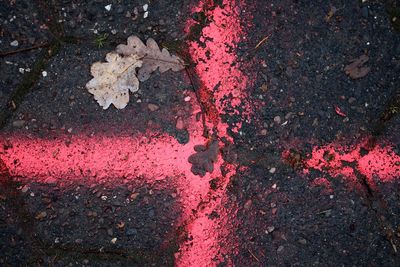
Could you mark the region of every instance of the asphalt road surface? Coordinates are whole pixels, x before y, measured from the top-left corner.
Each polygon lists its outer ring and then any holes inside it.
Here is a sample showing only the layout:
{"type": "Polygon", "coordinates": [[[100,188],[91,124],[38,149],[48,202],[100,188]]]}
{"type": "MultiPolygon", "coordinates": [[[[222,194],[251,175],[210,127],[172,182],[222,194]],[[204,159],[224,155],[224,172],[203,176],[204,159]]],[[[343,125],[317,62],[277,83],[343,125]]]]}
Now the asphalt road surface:
{"type": "Polygon", "coordinates": [[[352,266],[400,266],[400,2],[395,0],[377,1],[337,0],[333,1],[169,0],[19,1],[3,0],[0,7],[0,266],[352,266]],[[124,109],[102,108],[85,86],[92,79],[91,64],[105,61],[106,54],[116,50],[118,44],[127,44],[128,36],[136,36],[144,41],[151,37],[157,44],[182,60],[184,68],[180,71],[152,72],[148,80],[140,82],[139,90],[129,94],[129,101],[124,109]]]}

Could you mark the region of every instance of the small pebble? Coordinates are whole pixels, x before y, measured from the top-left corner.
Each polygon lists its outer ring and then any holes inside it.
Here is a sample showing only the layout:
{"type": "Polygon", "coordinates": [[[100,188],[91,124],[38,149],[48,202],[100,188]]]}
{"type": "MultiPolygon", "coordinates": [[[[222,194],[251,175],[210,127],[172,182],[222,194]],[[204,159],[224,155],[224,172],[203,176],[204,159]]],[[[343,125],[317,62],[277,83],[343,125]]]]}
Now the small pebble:
{"type": "Polygon", "coordinates": [[[9,44],[14,47],[17,47],[19,44],[20,43],[16,40],[13,41],[9,44]]]}
{"type": "Polygon", "coordinates": [[[307,241],[306,240],[302,238],[303,239],[299,239],[298,242],[303,245],[306,245],[307,243],[307,241]]]}
{"type": "Polygon", "coordinates": [[[12,123],[13,127],[20,128],[22,128],[25,124],[25,120],[17,120],[12,123]]]}
{"type": "Polygon", "coordinates": [[[249,210],[252,204],[252,200],[250,198],[249,201],[248,199],[244,205],[244,209],[246,210],[249,210]]]}
{"type": "Polygon", "coordinates": [[[110,11],[112,6],[112,4],[108,4],[110,5],[106,5],[105,8],[107,11],[110,11]]]}
{"type": "Polygon", "coordinates": [[[180,116],[177,120],[176,127],[179,131],[180,130],[184,129],[184,123],[182,118],[180,116]]]}
{"type": "Polygon", "coordinates": [[[277,250],[278,253],[282,252],[284,248],[283,246],[279,246],[277,250]]]}
{"type": "Polygon", "coordinates": [[[127,229],[126,231],[126,235],[129,236],[136,235],[137,234],[137,230],[135,229],[127,229]]]}
{"type": "Polygon", "coordinates": [[[363,6],[361,9],[362,16],[365,18],[367,18],[369,14],[368,6],[363,6]]]}
{"type": "Polygon", "coordinates": [[[26,185],[25,184],[21,190],[21,192],[25,193],[29,190],[29,186],[26,185]]]}
{"type": "Polygon", "coordinates": [[[274,118],[274,122],[278,124],[282,123],[281,122],[281,120],[280,116],[275,116],[274,118]]]}
{"type": "Polygon", "coordinates": [[[112,238],[111,241],[112,244],[115,244],[117,240],[117,238],[112,238]]]}
{"type": "Polygon", "coordinates": [[[152,103],[148,104],[148,109],[153,112],[159,109],[159,106],[154,104],[150,104],[152,103]]]}
{"type": "Polygon", "coordinates": [[[185,102],[189,102],[191,99],[191,97],[190,96],[186,96],[184,99],[185,102]]]}
{"type": "Polygon", "coordinates": [[[143,18],[147,18],[148,17],[148,13],[150,12],[146,11],[143,16],[143,18]]]}
{"type": "Polygon", "coordinates": [[[120,5],[120,6],[117,7],[116,11],[119,15],[120,14],[124,12],[124,7],[120,5]]]}
{"type": "Polygon", "coordinates": [[[351,104],[356,101],[356,98],[352,97],[351,96],[348,100],[348,103],[351,104]]]}
{"type": "Polygon", "coordinates": [[[274,167],[273,167],[268,171],[272,174],[276,172],[276,168],[274,167]]]}
{"type": "Polygon", "coordinates": [[[109,228],[107,231],[107,233],[109,236],[113,236],[113,229],[109,228]]]}
{"type": "Polygon", "coordinates": [[[42,76],[45,77],[47,76],[47,72],[46,71],[42,71],[42,76]]]}
{"type": "Polygon", "coordinates": [[[294,113],[290,112],[289,113],[285,115],[285,119],[288,120],[292,118],[293,114],[294,113]]]}
{"type": "Polygon", "coordinates": [[[143,6],[143,10],[146,12],[148,9],[148,4],[144,4],[143,6]]]}

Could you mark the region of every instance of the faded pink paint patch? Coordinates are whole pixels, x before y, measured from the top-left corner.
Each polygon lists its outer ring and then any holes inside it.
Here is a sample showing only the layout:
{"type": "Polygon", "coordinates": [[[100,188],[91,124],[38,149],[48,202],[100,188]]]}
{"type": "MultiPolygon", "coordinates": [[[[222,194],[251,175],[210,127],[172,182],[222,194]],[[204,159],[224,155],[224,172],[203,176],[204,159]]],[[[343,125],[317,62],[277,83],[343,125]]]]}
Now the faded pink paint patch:
{"type": "Polygon", "coordinates": [[[360,144],[352,147],[331,144],[320,147],[317,147],[313,149],[310,159],[306,161],[306,167],[316,169],[322,171],[326,171],[335,177],[339,175],[350,176],[354,176],[354,168],[345,165],[349,163],[354,163],[355,169],[363,175],[373,184],[375,178],[382,182],[388,182],[400,177],[400,156],[396,155],[391,146],[382,147],[377,145],[370,149],[366,155],[362,155],[361,150],[364,146],[364,144],[360,144]]]}
{"type": "MultiPolygon", "coordinates": [[[[376,181],[385,183],[393,181],[400,178],[400,156],[395,153],[391,145],[375,145],[369,148],[366,141],[359,144],[351,146],[346,146],[333,143],[326,145],[314,147],[311,153],[301,164],[303,168],[303,174],[309,174],[309,170],[317,170],[328,174],[333,177],[342,177],[348,182],[353,185],[358,184],[357,174],[363,175],[373,189],[376,185],[376,181]]],[[[282,155],[285,160],[290,161],[290,153],[286,150],[282,155]]]]}
{"type": "Polygon", "coordinates": [[[323,177],[319,177],[319,178],[314,179],[311,184],[311,186],[318,187],[322,187],[323,189],[323,191],[321,191],[325,194],[331,194],[333,191],[331,184],[327,178],[323,177]]]}

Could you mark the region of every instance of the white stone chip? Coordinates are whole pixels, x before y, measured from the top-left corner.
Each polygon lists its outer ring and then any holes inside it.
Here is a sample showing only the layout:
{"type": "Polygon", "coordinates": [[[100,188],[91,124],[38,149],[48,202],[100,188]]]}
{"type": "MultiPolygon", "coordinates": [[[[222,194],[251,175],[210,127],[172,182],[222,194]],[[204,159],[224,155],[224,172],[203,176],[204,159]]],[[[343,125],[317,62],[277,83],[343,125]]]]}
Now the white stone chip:
{"type": "Polygon", "coordinates": [[[16,40],[13,41],[9,44],[14,47],[17,47],[19,44],[20,43],[16,40]]]}

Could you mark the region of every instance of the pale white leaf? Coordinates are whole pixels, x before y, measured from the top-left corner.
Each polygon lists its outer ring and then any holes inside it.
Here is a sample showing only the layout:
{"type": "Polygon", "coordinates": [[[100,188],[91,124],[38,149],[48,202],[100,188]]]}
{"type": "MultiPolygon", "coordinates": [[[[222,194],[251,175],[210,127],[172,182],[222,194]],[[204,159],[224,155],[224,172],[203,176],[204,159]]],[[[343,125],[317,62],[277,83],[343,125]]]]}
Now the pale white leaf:
{"type": "Polygon", "coordinates": [[[140,60],[138,55],[131,55],[123,57],[114,52],[106,54],[106,62],[97,62],[92,65],[91,69],[91,73],[94,78],[89,81],[86,85],[86,87],[91,94],[93,94],[95,99],[103,109],[107,109],[112,104],[118,109],[123,109],[129,101],[129,91],[134,92],[139,91],[139,81],[136,75],[136,68],[140,68],[142,65],[142,61],[140,60]]]}
{"type": "Polygon", "coordinates": [[[122,44],[116,47],[116,52],[124,56],[135,55],[139,56],[143,62],[142,66],[138,72],[138,78],[140,81],[144,81],[148,79],[152,73],[158,69],[161,74],[171,69],[173,71],[179,71],[185,68],[182,60],[178,57],[174,55],[170,55],[169,51],[164,48],[161,50],[156,42],[151,38],[147,39],[146,46],[137,36],[130,36],[127,41],[127,45],[122,44]]]}

